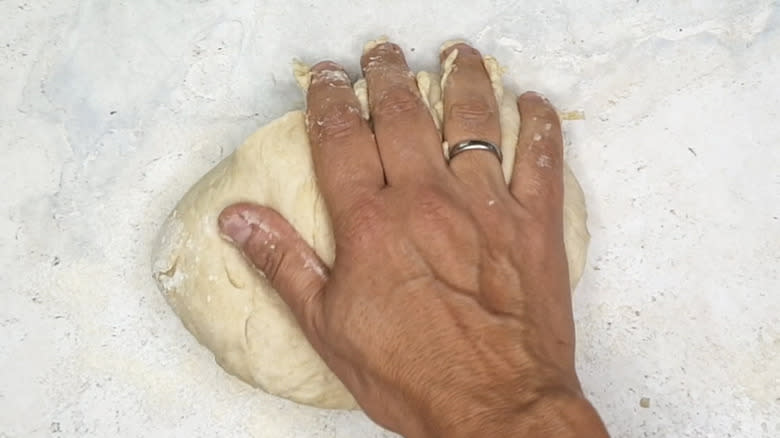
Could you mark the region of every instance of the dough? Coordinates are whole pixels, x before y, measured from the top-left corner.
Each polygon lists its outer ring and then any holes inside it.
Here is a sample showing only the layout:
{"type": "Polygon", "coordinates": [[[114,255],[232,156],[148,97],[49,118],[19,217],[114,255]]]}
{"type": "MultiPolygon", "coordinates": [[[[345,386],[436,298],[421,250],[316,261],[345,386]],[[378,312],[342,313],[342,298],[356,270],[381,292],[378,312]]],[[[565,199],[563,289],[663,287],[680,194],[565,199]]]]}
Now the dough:
{"type": "MultiPolygon", "coordinates": [[[[153,276],[167,300],[188,330],[214,354],[216,360],[225,370],[250,384],[276,395],[301,403],[324,408],[353,409],[357,407],[354,399],[309,345],[287,307],[263,277],[250,267],[235,248],[222,240],[218,234],[217,218],[222,209],[235,202],[250,201],[270,206],[287,218],[326,263],[332,264],[334,257],[334,243],[328,217],[314,177],[303,112],[293,111],[261,128],[230,156],[225,159],[194,185],[173,210],[161,230],[153,256],[153,276]]],[[[565,167],[565,242],[568,254],[571,284],[573,289],[583,270],[589,238],[583,193],[571,171],[565,167]]],[[[508,181],[515,154],[515,144],[520,122],[513,94],[503,91],[498,64],[491,58],[485,58],[485,64],[489,71],[501,106],[504,164],[503,169],[508,181]]],[[[420,90],[437,123],[441,125],[441,82],[437,75],[421,72],[417,75],[420,90]]],[[[367,117],[365,83],[359,80],[354,89],[364,106],[362,114],[367,117]]],[[[308,84],[308,69],[300,65],[296,69],[296,76],[305,89],[308,84]]],[[[451,68],[453,58],[444,64],[444,74],[451,68]]]]}

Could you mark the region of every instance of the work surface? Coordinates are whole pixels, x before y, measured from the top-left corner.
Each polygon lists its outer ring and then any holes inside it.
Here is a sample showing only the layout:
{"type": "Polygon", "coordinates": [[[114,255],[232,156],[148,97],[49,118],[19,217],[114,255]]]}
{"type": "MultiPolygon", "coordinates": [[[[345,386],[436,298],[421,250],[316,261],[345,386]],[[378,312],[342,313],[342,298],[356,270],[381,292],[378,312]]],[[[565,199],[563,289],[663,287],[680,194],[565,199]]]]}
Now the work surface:
{"type": "Polygon", "coordinates": [[[225,374],[179,323],[150,278],[150,250],[158,226],[187,188],[259,126],[303,103],[290,74],[293,56],[311,63],[325,56],[343,63],[356,75],[362,42],[385,33],[403,45],[413,68],[436,69],[438,44],[461,36],[508,67],[507,81],[517,92],[532,88],[547,94],[563,111],[583,111],[585,120],[565,122],[568,160],[581,181],[588,201],[592,239],[589,263],[574,300],[578,334],[578,368],[585,389],[616,437],[780,437],[780,113],[780,3],[766,0],[711,1],[491,2],[456,1],[429,3],[421,1],[141,1],[0,1],[0,174],[3,184],[0,199],[0,437],[55,436],[118,436],[389,437],[360,413],[320,411],[268,396],[225,374]]]}

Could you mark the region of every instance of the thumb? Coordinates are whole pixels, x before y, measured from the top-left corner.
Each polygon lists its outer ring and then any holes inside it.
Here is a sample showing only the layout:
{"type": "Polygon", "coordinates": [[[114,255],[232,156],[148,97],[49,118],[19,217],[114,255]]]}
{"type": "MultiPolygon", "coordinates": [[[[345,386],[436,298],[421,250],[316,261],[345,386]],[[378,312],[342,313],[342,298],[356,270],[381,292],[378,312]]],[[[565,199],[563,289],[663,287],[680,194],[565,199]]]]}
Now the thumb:
{"type": "Polygon", "coordinates": [[[290,308],[307,334],[313,335],[314,319],[321,310],[321,294],[328,276],[328,269],[310,246],[306,243],[289,222],[273,209],[249,203],[240,203],[229,206],[221,212],[218,221],[222,237],[236,246],[251,263],[263,273],[290,308]]]}

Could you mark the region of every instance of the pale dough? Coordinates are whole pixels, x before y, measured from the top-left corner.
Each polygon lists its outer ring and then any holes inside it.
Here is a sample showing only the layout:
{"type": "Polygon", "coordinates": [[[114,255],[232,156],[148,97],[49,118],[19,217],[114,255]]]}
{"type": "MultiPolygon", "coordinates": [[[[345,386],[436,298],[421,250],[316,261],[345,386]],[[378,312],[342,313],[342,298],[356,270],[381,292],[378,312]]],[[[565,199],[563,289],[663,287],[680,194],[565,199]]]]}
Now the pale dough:
{"type": "MultiPolygon", "coordinates": [[[[220,238],[216,220],[222,209],[235,202],[249,201],[273,207],[288,219],[327,264],[332,264],[334,257],[334,243],[328,217],[314,177],[303,112],[293,111],[261,128],[230,156],[225,159],[195,184],[176,206],[161,230],[153,256],[153,275],[167,300],[190,332],[214,354],[216,360],[225,370],[241,379],[270,393],[301,403],[325,408],[352,409],[357,407],[354,399],[309,345],[287,307],[261,275],[249,266],[236,249],[220,238]]],[[[583,192],[571,171],[565,167],[565,238],[572,290],[582,274],[589,238],[583,192]]],[[[514,95],[502,89],[500,68],[493,58],[484,59],[501,106],[503,169],[508,181],[515,154],[515,145],[520,122],[514,95]]],[[[420,72],[417,76],[421,93],[437,124],[441,125],[441,82],[438,75],[420,72]]],[[[354,88],[364,107],[362,114],[367,117],[365,82],[359,80],[354,88]]],[[[295,74],[304,89],[309,85],[308,69],[298,64],[295,74]]],[[[446,75],[453,65],[449,58],[442,68],[446,75]]]]}

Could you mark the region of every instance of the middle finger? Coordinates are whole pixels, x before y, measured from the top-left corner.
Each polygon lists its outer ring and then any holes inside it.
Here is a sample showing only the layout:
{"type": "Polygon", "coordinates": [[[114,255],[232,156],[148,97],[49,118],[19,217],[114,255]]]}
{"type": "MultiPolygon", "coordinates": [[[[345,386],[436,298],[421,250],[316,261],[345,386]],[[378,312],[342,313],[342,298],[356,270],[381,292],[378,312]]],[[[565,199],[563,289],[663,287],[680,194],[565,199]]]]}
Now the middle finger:
{"type": "Polygon", "coordinates": [[[368,87],[369,107],[378,146],[386,178],[389,185],[435,177],[446,169],[441,147],[441,139],[429,110],[423,102],[414,76],[411,72],[400,48],[393,43],[381,43],[365,51],[361,62],[368,87]]]}

